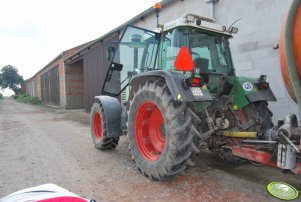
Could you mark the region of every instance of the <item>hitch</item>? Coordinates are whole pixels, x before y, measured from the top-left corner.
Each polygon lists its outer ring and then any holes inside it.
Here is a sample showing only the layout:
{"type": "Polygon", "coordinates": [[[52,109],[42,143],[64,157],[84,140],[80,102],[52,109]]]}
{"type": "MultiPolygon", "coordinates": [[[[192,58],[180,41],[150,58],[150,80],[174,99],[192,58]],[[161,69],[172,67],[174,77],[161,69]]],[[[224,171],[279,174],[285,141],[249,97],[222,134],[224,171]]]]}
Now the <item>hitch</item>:
{"type": "MultiPolygon", "coordinates": [[[[301,150],[301,128],[298,124],[296,114],[289,114],[282,120],[278,121],[278,125],[265,131],[262,137],[264,139],[243,140],[241,145],[236,145],[232,146],[232,154],[236,156],[267,165],[280,168],[284,170],[290,170],[297,174],[301,174],[301,161],[297,159],[300,154],[301,150]],[[270,144],[274,149],[273,153],[271,150],[262,148],[262,144],[270,144]],[[277,154],[275,157],[274,155],[277,149],[277,154]]],[[[223,132],[224,136],[239,138],[256,138],[256,132],[232,132],[227,131],[223,132]]]]}

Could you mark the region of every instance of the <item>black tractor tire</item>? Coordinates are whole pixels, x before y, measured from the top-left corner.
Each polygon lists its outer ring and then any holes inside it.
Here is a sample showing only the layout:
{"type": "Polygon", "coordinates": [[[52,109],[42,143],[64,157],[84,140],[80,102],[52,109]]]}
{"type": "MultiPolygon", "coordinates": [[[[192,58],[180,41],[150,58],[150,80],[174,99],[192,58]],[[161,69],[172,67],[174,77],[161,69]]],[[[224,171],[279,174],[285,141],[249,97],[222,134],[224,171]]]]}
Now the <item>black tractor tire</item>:
{"type": "Polygon", "coordinates": [[[105,116],[103,108],[100,102],[96,101],[93,105],[91,110],[90,117],[90,123],[91,133],[92,139],[96,149],[101,150],[108,150],[113,149],[117,146],[119,141],[119,137],[114,138],[108,137],[106,131],[107,131],[105,119],[105,116]]]}
{"type": "Polygon", "coordinates": [[[191,119],[187,109],[187,104],[174,101],[167,86],[164,81],[160,80],[148,81],[137,89],[130,102],[128,125],[128,136],[131,153],[139,171],[153,180],[158,180],[162,181],[172,179],[185,171],[190,161],[191,151],[191,146],[193,135],[190,133],[191,119]],[[162,142],[154,140],[152,139],[159,134],[162,142]],[[158,122],[151,122],[156,114],[158,122]],[[162,145],[159,149],[155,149],[158,142],[162,145]],[[141,128],[144,132],[139,132],[141,128]],[[146,131],[157,131],[155,132],[148,132],[146,131]]]}

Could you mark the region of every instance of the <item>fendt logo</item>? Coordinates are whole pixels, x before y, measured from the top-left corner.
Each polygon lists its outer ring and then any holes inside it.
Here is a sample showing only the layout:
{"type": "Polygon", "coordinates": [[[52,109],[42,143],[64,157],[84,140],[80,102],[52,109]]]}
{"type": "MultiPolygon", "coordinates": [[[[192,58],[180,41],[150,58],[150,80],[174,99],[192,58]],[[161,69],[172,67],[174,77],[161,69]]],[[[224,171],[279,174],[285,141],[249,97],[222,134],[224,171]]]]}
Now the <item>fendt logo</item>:
{"type": "Polygon", "coordinates": [[[244,90],[247,91],[252,91],[253,89],[253,85],[249,82],[244,82],[243,85],[242,84],[244,90]]]}
{"type": "Polygon", "coordinates": [[[267,190],[270,194],[276,198],[289,201],[289,200],[293,200],[295,199],[299,196],[299,192],[297,189],[290,185],[286,183],[280,182],[272,182],[267,185],[267,190]]]}

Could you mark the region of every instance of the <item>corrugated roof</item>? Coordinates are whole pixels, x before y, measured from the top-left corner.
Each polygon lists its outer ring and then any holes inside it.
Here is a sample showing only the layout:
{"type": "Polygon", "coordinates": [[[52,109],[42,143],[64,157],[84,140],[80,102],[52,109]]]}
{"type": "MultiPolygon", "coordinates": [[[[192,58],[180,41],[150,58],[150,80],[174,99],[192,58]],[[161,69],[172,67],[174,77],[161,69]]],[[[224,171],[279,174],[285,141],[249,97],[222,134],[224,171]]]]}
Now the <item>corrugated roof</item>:
{"type": "MultiPolygon", "coordinates": [[[[116,28],[100,37],[94,40],[75,53],[65,59],[64,62],[67,64],[77,60],[82,57],[82,55],[88,51],[89,51],[90,47],[98,43],[102,43],[102,40],[108,36],[114,33],[119,32],[125,27],[128,25],[129,25],[140,20],[144,17],[153,13],[154,13],[154,11],[153,7],[150,7],[150,8],[144,11],[126,22],[122,24],[116,28]]],[[[169,4],[176,1],[177,0],[164,0],[160,2],[162,7],[162,9],[169,4]]]]}

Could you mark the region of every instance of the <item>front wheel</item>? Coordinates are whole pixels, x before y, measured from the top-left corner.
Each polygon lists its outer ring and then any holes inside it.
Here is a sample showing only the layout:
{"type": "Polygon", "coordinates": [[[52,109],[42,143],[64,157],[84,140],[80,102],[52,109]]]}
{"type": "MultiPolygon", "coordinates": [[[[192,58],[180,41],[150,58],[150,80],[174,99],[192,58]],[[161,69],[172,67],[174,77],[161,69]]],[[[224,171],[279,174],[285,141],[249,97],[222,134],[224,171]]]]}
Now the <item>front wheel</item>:
{"type": "Polygon", "coordinates": [[[92,139],[96,149],[103,150],[114,149],[118,145],[119,137],[115,138],[111,138],[107,136],[107,131],[105,119],[105,116],[103,108],[100,102],[95,102],[92,107],[90,117],[90,123],[91,133],[92,139]]]}
{"type": "Polygon", "coordinates": [[[190,147],[193,135],[190,133],[191,119],[187,111],[187,107],[185,103],[174,102],[168,88],[163,81],[160,80],[155,82],[150,81],[141,86],[134,96],[130,103],[128,126],[128,135],[131,152],[139,170],[146,176],[154,180],[165,180],[174,178],[185,170],[191,155],[191,151],[190,147]]]}

